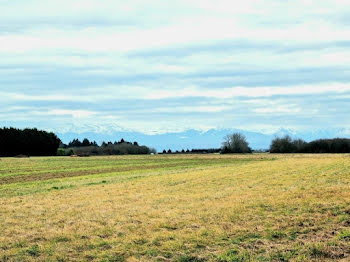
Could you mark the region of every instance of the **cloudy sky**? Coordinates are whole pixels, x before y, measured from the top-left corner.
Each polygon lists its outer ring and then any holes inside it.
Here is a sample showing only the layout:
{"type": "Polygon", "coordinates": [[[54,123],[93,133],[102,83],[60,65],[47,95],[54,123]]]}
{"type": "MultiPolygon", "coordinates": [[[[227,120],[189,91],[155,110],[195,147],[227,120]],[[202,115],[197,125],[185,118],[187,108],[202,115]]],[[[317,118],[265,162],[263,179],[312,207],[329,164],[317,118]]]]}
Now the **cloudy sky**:
{"type": "Polygon", "coordinates": [[[245,1],[227,0],[176,0],[172,1],[156,0],[69,0],[0,0],[0,126],[35,127],[62,132],[83,130],[101,132],[113,130],[132,130],[146,133],[178,131],[189,129],[205,130],[211,128],[238,128],[250,130],[273,130],[283,127],[301,130],[319,128],[350,127],[350,0],[249,0],[245,1]]]}

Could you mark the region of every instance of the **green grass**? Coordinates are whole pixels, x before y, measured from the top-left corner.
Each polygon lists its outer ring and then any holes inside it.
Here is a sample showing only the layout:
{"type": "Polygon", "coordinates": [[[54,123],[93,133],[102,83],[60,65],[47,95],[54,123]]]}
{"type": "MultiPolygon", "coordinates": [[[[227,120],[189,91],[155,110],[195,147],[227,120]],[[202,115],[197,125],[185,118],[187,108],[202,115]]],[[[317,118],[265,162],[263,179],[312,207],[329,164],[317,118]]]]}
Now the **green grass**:
{"type": "Polygon", "coordinates": [[[5,158],[0,159],[0,261],[302,261],[346,261],[350,259],[350,155],[280,155],[258,154],[254,155],[173,155],[96,157],[82,158],[62,157],[21,159],[5,158]]]}

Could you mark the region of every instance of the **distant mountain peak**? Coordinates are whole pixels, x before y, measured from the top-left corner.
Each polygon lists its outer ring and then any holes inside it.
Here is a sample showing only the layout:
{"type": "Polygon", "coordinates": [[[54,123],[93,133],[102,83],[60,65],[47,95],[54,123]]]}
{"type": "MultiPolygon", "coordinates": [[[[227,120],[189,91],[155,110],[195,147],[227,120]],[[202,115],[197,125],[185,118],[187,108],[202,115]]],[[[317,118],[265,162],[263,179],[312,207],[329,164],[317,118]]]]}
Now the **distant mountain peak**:
{"type": "MultiPolygon", "coordinates": [[[[113,128],[100,128],[96,127],[94,130],[85,132],[75,132],[75,128],[69,132],[57,132],[58,136],[66,143],[76,138],[83,139],[85,137],[92,141],[96,141],[99,143],[103,141],[115,141],[123,138],[129,141],[136,141],[147,146],[154,147],[159,151],[165,149],[180,150],[190,148],[217,148],[221,146],[224,137],[229,133],[239,132],[245,135],[250,145],[254,149],[265,149],[269,148],[270,143],[273,138],[289,135],[295,138],[300,138],[309,141],[322,138],[346,137],[350,138],[350,128],[323,129],[307,130],[300,130],[289,128],[278,128],[273,132],[255,131],[232,128],[224,128],[203,130],[189,129],[177,132],[174,131],[161,133],[157,132],[146,133],[133,131],[120,128],[113,128]]],[[[85,130],[80,128],[77,131],[85,130]]]]}

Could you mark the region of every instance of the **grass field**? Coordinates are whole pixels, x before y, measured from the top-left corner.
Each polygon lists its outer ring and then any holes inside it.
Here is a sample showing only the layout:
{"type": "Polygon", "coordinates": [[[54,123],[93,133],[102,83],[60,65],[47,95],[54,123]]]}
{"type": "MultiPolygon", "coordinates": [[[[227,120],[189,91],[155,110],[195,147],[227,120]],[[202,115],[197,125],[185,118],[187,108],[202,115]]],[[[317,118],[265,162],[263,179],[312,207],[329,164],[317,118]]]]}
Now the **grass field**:
{"type": "Polygon", "coordinates": [[[0,163],[0,261],[200,261],[350,261],[350,155],[173,155],[121,156],[78,158],[62,157],[17,159],[13,158],[1,158],[0,163]]]}

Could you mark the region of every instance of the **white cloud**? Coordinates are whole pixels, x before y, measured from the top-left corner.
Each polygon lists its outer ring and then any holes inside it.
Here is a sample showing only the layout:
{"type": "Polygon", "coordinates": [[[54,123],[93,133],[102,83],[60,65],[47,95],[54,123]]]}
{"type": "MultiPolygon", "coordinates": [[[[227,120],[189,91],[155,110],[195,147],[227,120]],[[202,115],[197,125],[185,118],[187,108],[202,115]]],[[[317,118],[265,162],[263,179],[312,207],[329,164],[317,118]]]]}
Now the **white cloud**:
{"type": "Polygon", "coordinates": [[[175,112],[180,113],[178,112],[185,113],[216,113],[228,110],[232,108],[228,106],[222,106],[218,105],[214,106],[204,106],[199,105],[195,106],[188,106],[168,107],[163,107],[152,110],[154,112],[169,113],[173,113],[175,112]]]}
{"type": "MultiPolygon", "coordinates": [[[[46,94],[34,95],[22,93],[0,92],[0,101],[16,103],[31,102],[54,102],[58,103],[62,102],[66,103],[70,102],[79,103],[92,103],[96,105],[117,101],[127,101],[133,100],[142,101],[161,101],[165,99],[184,99],[201,98],[212,99],[214,103],[221,101],[227,103],[231,101],[242,104],[242,103],[257,104],[262,103],[265,105],[273,105],[274,103],[271,97],[280,96],[286,99],[291,96],[310,97],[314,95],[326,95],[331,96],[335,99],[341,98],[345,99],[349,96],[350,88],[350,83],[334,83],[332,84],[312,85],[290,86],[262,87],[239,87],[212,89],[201,88],[197,86],[188,87],[180,89],[174,88],[145,87],[131,86],[104,86],[92,88],[88,88],[82,91],[66,90],[64,94],[58,93],[57,90],[49,91],[46,94]]],[[[159,108],[154,103],[154,108],[149,112],[221,112],[229,109],[231,107],[214,105],[189,106],[185,104],[178,107],[163,107],[159,108]]]]}
{"type": "Polygon", "coordinates": [[[96,0],[56,1],[32,0],[0,1],[0,101],[8,109],[0,111],[0,120],[13,120],[44,123],[55,128],[56,122],[50,120],[59,118],[61,127],[65,127],[74,118],[78,126],[88,125],[95,119],[99,123],[95,129],[103,132],[117,124],[145,132],[177,130],[194,127],[204,128],[235,124],[248,125],[252,122],[272,129],[276,124],[275,119],[269,117],[283,114],[293,116],[294,122],[287,116],[283,119],[295,126],[307,125],[307,117],[321,116],[318,123],[332,123],[336,114],[343,118],[346,106],[337,100],[349,99],[350,85],[350,24],[347,15],[350,11],[348,0],[321,0],[316,2],[311,0],[279,1],[198,0],[188,1],[138,0],[128,1],[96,0]],[[327,98],[331,101],[312,102],[312,96],[327,98]],[[199,114],[207,117],[196,119],[199,114]]]}
{"type": "Polygon", "coordinates": [[[272,113],[291,113],[293,114],[301,112],[303,110],[299,107],[297,107],[295,106],[290,105],[286,106],[271,107],[257,108],[253,110],[253,111],[257,113],[263,113],[261,114],[272,113]]]}
{"type": "Polygon", "coordinates": [[[238,97],[267,97],[279,95],[308,95],[330,93],[341,93],[350,92],[350,84],[336,83],[335,84],[319,85],[292,86],[282,87],[242,87],[222,88],[218,90],[208,89],[210,90],[204,90],[197,88],[190,88],[179,90],[163,90],[165,91],[160,90],[151,94],[145,96],[145,98],[150,99],[161,99],[179,97],[197,97],[220,98],[220,99],[238,97]]]}
{"type": "Polygon", "coordinates": [[[55,109],[53,110],[49,110],[47,113],[47,115],[58,116],[71,116],[74,118],[81,118],[88,117],[96,115],[96,112],[87,111],[83,110],[73,110],[59,109],[55,109]]]}

